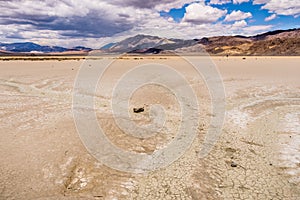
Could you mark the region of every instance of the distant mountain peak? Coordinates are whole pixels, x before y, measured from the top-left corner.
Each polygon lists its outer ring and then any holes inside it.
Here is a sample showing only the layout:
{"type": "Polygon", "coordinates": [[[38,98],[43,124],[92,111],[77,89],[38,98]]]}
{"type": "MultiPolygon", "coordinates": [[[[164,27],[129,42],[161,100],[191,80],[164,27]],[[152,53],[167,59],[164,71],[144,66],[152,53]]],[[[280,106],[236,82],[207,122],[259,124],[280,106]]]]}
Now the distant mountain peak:
{"type": "MultiPolygon", "coordinates": [[[[135,35],[114,43],[110,43],[100,48],[101,52],[110,53],[130,53],[147,54],[174,53],[178,52],[182,53],[197,52],[201,52],[205,51],[212,55],[296,55],[300,56],[300,28],[295,29],[283,30],[276,30],[253,36],[244,36],[240,35],[232,36],[224,36],[204,37],[200,39],[185,39],[167,38],[142,34],[135,35]]],[[[56,46],[44,46],[31,42],[3,43],[0,42],[0,55],[8,55],[30,53],[45,53],[50,54],[61,53],[72,54],[72,52],[82,53],[84,55],[93,49],[81,46],[76,46],[72,48],[67,48],[56,46]]]]}
{"type": "Polygon", "coordinates": [[[142,34],[138,34],[138,35],[133,36],[125,39],[119,42],[115,43],[109,47],[108,48],[104,48],[108,46],[107,45],[101,48],[102,49],[106,49],[110,52],[128,52],[136,50],[146,49],[153,48],[160,45],[171,42],[170,40],[156,36],[146,35],[142,34]]]}
{"type": "Polygon", "coordinates": [[[71,49],[66,48],[58,46],[44,46],[31,42],[19,42],[15,43],[0,43],[0,49],[8,52],[17,53],[59,53],[69,51],[88,51],[93,50],[90,48],[83,47],[81,46],[75,47],[71,49]]]}
{"type": "Polygon", "coordinates": [[[139,34],[125,39],[110,46],[104,49],[107,52],[133,53],[144,54],[154,54],[168,52],[183,52],[187,53],[192,52],[201,52],[204,50],[213,55],[300,55],[300,29],[292,29],[288,30],[276,30],[253,36],[245,36],[241,35],[231,36],[224,36],[204,37],[200,39],[185,40],[179,39],[169,39],[151,35],[139,34]]]}

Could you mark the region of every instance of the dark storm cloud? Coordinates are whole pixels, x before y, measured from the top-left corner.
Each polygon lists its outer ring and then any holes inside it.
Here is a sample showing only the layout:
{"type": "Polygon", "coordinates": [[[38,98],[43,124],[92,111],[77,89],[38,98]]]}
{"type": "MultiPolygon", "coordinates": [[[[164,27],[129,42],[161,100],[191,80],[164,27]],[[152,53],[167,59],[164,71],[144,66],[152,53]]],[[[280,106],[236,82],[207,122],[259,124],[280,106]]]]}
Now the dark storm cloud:
{"type": "Polygon", "coordinates": [[[13,39],[27,39],[25,38],[19,33],[7,33],[6,38],[13,39]]]}
{"type": "Polygon", "coordinates": [[[81,16],[77,16],[70,18],[58,18],[50,23],[40,23],[37,28],[53,30],[62,31],[61,35],[65,36],[80,37],[101,37],[110,36],[131,29],[133,25],[125,21],[110,21],[101,17],[96,14],[91,13],[86,16],[82,17],[81,16]]]}
{"type": "Polygon", "coordinates": [[[137,8],[146,8],[151,9],[160,4],[166,4],[174,2],[174,0],[163,0],[165,1],[159,0],[111,0],[110,2],[113,4],[123,6],[131,6],[137,8]]]}
{"type": "Polygon", "coordinates": [[[80,12],[84,8],[76,7],[67,0],[59,2],[61,7],[63,6],[67,8],[66,12],[70,12],[74,11],[74,15],[61,12],[53,15],[54,10],[55,11],[56,1],[40,1],[47,6],[45,6],[39,11],[36,7],[32,7],[29,3],[25,5],[29,7],[24,7],[24,11],[16,6],[23,1],[13,0],[15,1],[0,1],[0,6],[5,8],[4,12],[0,12],[0,25],[30,25],[33,30],[44,30],[59,31],[62,36],[79,37],[102,37],[111,36],[118,33],[129,30],[133,27],[133,23],[128,21],[129,15],[125,14],[116,14],[115,18],[111,19],[110,16],[105,15],[106,13],[100,8],[94,10],[90,9],[86,9],[85,14],[79,15],[76,11],[80,12]]]}
{"type": "Polygon", "coordinates": [[[46,23],[52,23],[57,17],[44,16],[30,15],[25,15],[25,14],[17,16],[1,16],[1,13],[0,16],[0,24],[4,25],[15,24],[23,24],[23,25],[27,24],[32,25],[36,25],[46,23]]]}
{"type": "Polygon", "coordinates": [[[121,14],[123,13],[117,15],[120,17],[124,18],[128,18],[131,17],[127,14],[121,14]]]}
{"type": "Polygon", "coordinates": [[[13,33],[16,35],[18,33],[29,39],[41,37],[47,39],[50,37],[62,39],[69,38],[75,39],[113,37],[120,33],[139,30],[139,28],[148,25],[152,27],[156,23],[160,23],[155,20],[159,17],[159,10],[165,10],[177,7],[181,7],[183,3],[190,2],[190,0],[103,0],[42,0],[38,1],[32,0],[16,0],[4,1],[0,0],[0,5],[1,9],[0,16],[0,26],[2,26],[2,32],[0,29],[0,38],[6,38],[13,33]]]}
{"type": "Polygon", "coordinates": [[[134,26],[132,24],[124,22],[108,21],[104,19],[93,17],[89,15],[88,16],[82,17],[63,18],[59,17],[55,18],[52,17],[48,19],[40,20],[37,19],[36,16],[33,18],[28,17],[28,16],[20,18],[0,18],[0,24],[5,25],[15,24],[18,25],[31,25],[33,29],[40,30],[49,30],[62,31],[62,34],[60,34],[65,36],[84,37],[101,37],[110,36],[130,29],[134,26]],[[65,34],[63,31],[67,31],[65,34]]]}

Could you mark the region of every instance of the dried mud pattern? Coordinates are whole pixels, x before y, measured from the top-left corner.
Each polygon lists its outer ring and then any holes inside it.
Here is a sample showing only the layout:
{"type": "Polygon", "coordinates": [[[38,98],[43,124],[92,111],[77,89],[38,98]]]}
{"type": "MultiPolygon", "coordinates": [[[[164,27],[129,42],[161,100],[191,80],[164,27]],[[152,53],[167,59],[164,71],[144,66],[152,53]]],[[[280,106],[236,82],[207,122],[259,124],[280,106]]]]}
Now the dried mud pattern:
{"type": "MultiPolygon", "coordinates": [[[[57,82],[57,80],[51,80],[45,79],[39,82],[30,83],[26,83],[13,80],[0,80],[0,84],[3,88],[1,92],[0,102],[1,104],[0,108],[2,112],[1,111],[0,119],[2,123],[2,126],[7,127],[24,130],[34,128],[33,126],[40,126],[47,122],[50,119],[55,117],[55,112],[59,112],[58,115],[59,115],[67,111],[70,105],[68,105],[71,100],[70,96],[71,92],[71,89],[65,89],[62,91],[55,90],[53,87],[57,87],[59,85],[63,87],[61,82],[57,82]]],[[[70,88],[70,84],[68,87],[70,88]]]]}
{"type": "MultiPolygon", "coordinates": [[[[300,199],[299,184],[299,135],[300,91],[299,82],[295,85],[276,80],[271,82],[267,79],[239,76],[239,72],[219,65],[224,77],[227,94],[227,117],[222,135],[212,152],[205,159],[199,159],[197,154],[199,151],[209,124],[210,111],[208,95],[203,93],[204,87],[200,80],[190,76],[200,98],[201,110],[199,133],[191,148],[178,160],[166,168],[143,175],[129,174],[116,171],[102,165],[87,152],[77,135],[71,112],[71,92],[78,65],[77,61],[66,62],[30,63],[22,73],[15,69],[11,70],[1,63],[0,66],[5,68],[0,78],[0,124],[1,128],[0,147],[0,199],[191,199],[300,199]],[[43,67],[41,71],[34,75],[28,73],[36,73],[37,67],[43,67]]],[[[139,141],[127,136],[114,125],[109,106],[110,100],[107,96],[96,94],[96,109],[100,124],[105,124],[107,129],[113,131],[107,136],[121,147],[132,151],[150,153],[156,148],[171,140],[178,124],[177,107],[172,101],[171,97],[164,98],[168,113],[168,134],[162,134],[147,141],[139,141]]],[[[148,123],[147,104],[144,100],[152,96],[149,87],[143,100],[143,92],[132,99],[132,106],[145,103],[146,113],[132,115],[138,123],[148,123]]],[[[221,62],[239,65],[242,61],[235,58],[231,61],[225,58],[219,58],[221,62]]],[[[259,59],[262,66],[270,60],[259,59]]],[[[140,62],[133,59],[125,62],[140,62]]]]}
{"type": "MultiPolygon", "coordinates": [[[[279,145],[283,142],[281,136],[282,135],[281,128],[278,123],[281,118],[291,113],[299,112],[300,106],[299,89],[295,88],[286,88],[270,86],[268,87],[256,87],[254,94],[250,92],[246,100],[245,95],[241,94],[241,100],[238,94],[230,102],[239,106],[233,106],[233,110],[241,112],[243,117],[244,123],[234,123],[236,127],[229,127],[227,134],[223,135],[224,137],[229,136],[224,146],[229,146],[230,152],[226,148],[227,165],[227,169],[223,180],[227,180],[224,184],[223,194],[225,198],[252,199],[298,199],[300,195],[299,184],[294,179],[299,176],[299,168],[298,164],[300,160],[298,156],[291,162],[294,162],[287,171],[283,166],[292,161],[281,156],[284,149],[279,145]],[[238,164],[238,168],[230,168],[229,164],[232,160],[238,164]],[[294,171],[294,176],[290,176],[287,172],[294,171]],[[235,138],[232,142],[229,138],[235,138]],[[227,177],[235,177],[233,180],[227,177]]],[[[300,144],[299,139],[294,146],[287,144],[288,148],[296,148],[291,151],[291,149],[287,150],[286,155],[299,155],[300,151],[300,144]]],[[[229,115],[229,120],[234,122],[233,115],[229,115]]],[[[294,123],[292,128],[296,128],[299,124],[294,123]]],[[[244,90],[251,91],[251,87],[244,90]]],[[[287,124],[287,122],[282,123],[287,124]]]]}

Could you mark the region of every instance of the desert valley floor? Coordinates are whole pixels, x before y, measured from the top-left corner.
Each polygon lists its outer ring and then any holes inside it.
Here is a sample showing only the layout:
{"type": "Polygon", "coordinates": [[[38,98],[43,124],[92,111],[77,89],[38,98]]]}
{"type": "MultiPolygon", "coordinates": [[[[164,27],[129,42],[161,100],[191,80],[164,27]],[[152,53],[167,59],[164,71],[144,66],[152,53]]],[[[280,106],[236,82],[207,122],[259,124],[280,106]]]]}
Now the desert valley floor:
{"type": "MultiPolygon", "coordinates": [[[[133,66],[153,62],[177,67],[188,79],[198,98],[200,106],[198,135],[183,156],[167,167],[143,174],[135,174],[118,171],[107,167],[90,155],[79,138],[73,118],[72,107],[72,92],[76,76],[84,60],[47,60],[41,61],[5,60],[0,62],[0,199],[178,199],[300,199],[300,57],[211,57],[222,77],[226,95],[226,113],[222,133],[212,151],[204,158],[199,158],[198,153],[212,118],[209,92],[200,76],[195,76],[195,71],[185,66],[183,61],[177,58],[160,56],[155,58],[143,57],[120,59],[108,70],[96,92],[95,99],[95,110],[99,123],[107,133],[107,137],[116,145],[126,150],[144,153],[150,153],[165,145],[173,138],[180,123],[179,106],[175,98],[164,89],[154,85],[142,87],[131,96],[130,107],[145,105],[145,113],[131,113],[133,120],[139,123],[147,123],[149,111],[148,107],[153,103],[158,103],[165,107],[167,117],[164,132],[150,138],[146,141],[126,135],[116,125],[110,110],[110,89],[118,80],[124,71],[129,69],[133,66]]],[[[93,68],[100,67],[97,60],[91,60],[89,66],[93,68]]]]}

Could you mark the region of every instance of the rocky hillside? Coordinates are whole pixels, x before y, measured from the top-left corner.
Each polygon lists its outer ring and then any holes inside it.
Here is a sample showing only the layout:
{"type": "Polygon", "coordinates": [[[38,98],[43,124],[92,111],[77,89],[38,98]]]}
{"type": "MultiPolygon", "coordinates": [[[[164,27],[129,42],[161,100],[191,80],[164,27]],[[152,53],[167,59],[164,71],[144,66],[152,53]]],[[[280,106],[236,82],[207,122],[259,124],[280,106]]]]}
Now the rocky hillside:
{"type": "MultiPolygon", "coordinates": [[[[249,37],[243,36],[228,36],[206,37],[199,39],[189,39],[189,40],[169,38],[163,38],[155,36],[145,35],[137,35],[118,42],[107,44],[100,49],[100,52],[107,53],[118,53],[141,54],[161,54],[184,53],[196,53],[207,52],[211,55],[232,55],[249,56],[253,55],[262,56],[300,56],[300,29],[293,29],[289,30],[277,30],[249,37]]],[[[67,48],[56,46],[43,46],[29,42],[23,43],[14,43],[10,44],[6,43],[0,43],[0,55],[39,55],[43,54],[50,55],[56,54],[63,55],[86,55],[93,49],[80,46],[72,48],[67,48]]]]}
{"type": "Polygon", "coordinates": [[[41,54],[46,54],[59,53],[61,54],[66,53],[68,54],[74,52],[87,52],[92,50],[91,48],[87,48],[85,47],[79,46],[72,48],[67,48],[56,46],[44,46],[30,42],[26,42],[22,43],[0,43],[0,55],[22,55],[41,54]]]}
{"type": "Polygon", "coordinates": [[[294,29],[290,30],[278,30],[254,36],[247,37],[243,36],[221,36],[190,40],[172,39],[160,38],[160,37],[144,35],[138,35],[124,40],[120,42],[115,43],[111,47],[104,50],[106,52],[112,52],[144,54],[158,54],[174,52],[181,53],[201,52],[204,50],[212,55],[249,55],[290,56],[300,55],[300,29],[294,29]]]}
{"type": "Polygon", "coordinates": [[[220,55],[266,55],[273,56],[277,55],[284,56],[291,56],[300,55],[300,29],[295,29],[293,30],[268,32],[263,34],[258,35],[249,37],[238,36],[230,37],[232,36],[222,37],[217,37],[209,38],[210,43],[207,45],[205,45],[205,49],[211,54],[220,55]]]}
{"type": "Polygon", "coordinates": [[[190,45],[192,44],[188,41],[184,40],[174,39],[161,38],[156,36],[142,35],[136,35],[136,36],[128,38],[113,45],[105,51],[112,52],[129,52],[133,53],[134,52],[139,53],[143,53],[144,51],[152,53],[154,52],[155,54],[155,49],[168,50],[174,50],[183,46],[187,43],[190,45]]]}

